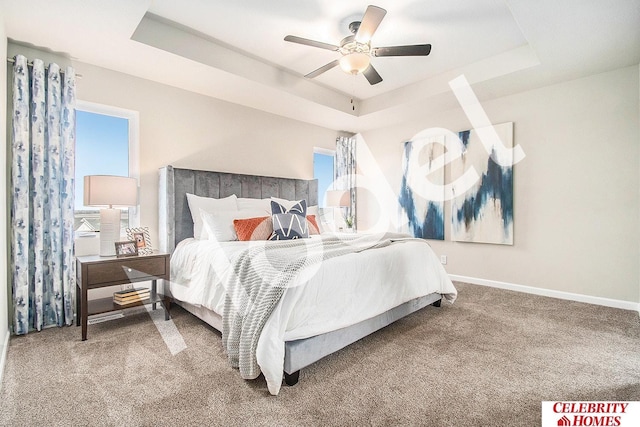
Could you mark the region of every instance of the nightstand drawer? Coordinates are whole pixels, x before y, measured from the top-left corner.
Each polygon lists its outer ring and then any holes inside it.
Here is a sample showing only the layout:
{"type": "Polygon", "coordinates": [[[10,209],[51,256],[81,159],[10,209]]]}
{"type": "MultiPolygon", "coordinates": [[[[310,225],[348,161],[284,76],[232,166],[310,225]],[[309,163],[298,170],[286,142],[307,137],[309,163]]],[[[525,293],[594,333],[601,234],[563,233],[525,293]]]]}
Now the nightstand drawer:
{"type": "Polygon", "coordinates": [[[158,257],[156,258],[150,258],[123,260],[118,260],[118,262],[109,262],[87,265],[87,284],[88,286],[104,283],[123,281],[123,282],[136,281],[147,278],[151,281],[154,277],[165,276],[167,267],[166,257],[158,257]]]}

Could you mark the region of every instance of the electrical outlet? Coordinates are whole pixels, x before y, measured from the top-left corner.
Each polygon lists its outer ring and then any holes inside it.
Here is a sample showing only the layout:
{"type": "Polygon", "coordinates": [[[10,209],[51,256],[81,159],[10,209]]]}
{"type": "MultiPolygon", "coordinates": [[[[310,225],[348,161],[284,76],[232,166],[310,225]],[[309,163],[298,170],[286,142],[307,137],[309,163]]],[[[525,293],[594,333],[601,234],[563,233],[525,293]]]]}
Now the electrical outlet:
{"type": "Polygon", "coordinates": [[[133,289],[133,284],[126,284],[122,285],[122,290],[126,290],[133,289]]]}
{"type": "Polygon", "coordinates": [[[447,256],[445,255],[441,255],[440,259],[441,263],[441,264],[446,265],[447,263],[447,256]]]}

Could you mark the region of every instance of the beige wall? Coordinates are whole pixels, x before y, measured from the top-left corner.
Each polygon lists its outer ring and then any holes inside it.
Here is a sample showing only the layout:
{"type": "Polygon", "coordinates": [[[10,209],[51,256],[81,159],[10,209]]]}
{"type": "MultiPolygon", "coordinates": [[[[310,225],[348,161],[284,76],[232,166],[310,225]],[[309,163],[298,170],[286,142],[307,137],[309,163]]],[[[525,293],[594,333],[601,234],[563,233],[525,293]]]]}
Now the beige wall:
{"type": "MultiPolygon", "coordinates": [[[[515,192],[515,243],[513,247],[503,246],[431,241],[435,252],[448,255],[447,270],[453,274],[633,302],[640,302],[640,235],[639,74],[636,66],[543,88],[482,103],[493,123],[514,121],[514,141],[522,146],[528,156],[514,170],[515,192]]],[[[138,111],[140,115],[141,224],[151,228],[153,241],[157,242],[157,169],[163,165],[303,178],[311,178],[313,146],[333,148],[336,132],[82,63],[75,63],[76,70],[84,76],[78,83],[78,99],[138,111]]],[[[423,129],[436,126],[458,131],[470,127],[462,110],[451,110],[396,126],[364,133],[364,137],[386,179],[397,193],[401,174],[401,143],[423,129]]],[[[359,228],[365,228],[375,214],[375,203],[362,194],[359,207],[359,228]]],[[[9,44],[9,55],[22,52],[34,57],[28,48],[9,44]]],[[[64,64],[66,60],[38,51],[38,57],[64,64]]],[[[386,208],[395,216],[394,206],[386,208]]]]}
{"type": "Polygon", "coordinates": [[[288,119],[174,88],[84,64],[76,64],[76,69],[84,75],[78,86],[78,98],[87,101],[116,106],[140,112],[140,196],[141,208],[140,225],[150,227],[153,241],[157,242],[158,206],[158,168],[168,164],[179,167],[309,179],[313,177],[313,146],[330,148],[334,146],[337,132],[288,119]]]}
{"type": "MultiPolygon", "coordinates": [[[[158,242],[158,168],[168,164],[178,167],[308,179],[313,178],[313,147],[334,148],[337,131],[311,125],[219,100],[83,63],[72,63],[77,72],[83,75],[77,83],[77,99],[137,111],[140,118],[140,226],[150,226],[152,243],[158,242]]],[[[10,55],[20,52],[31,58],[35,55],[46,60],[55,60],[60,64],[66,63],[64,58],[55,57],[17,45],[9,44],[10,55]]]]}
{"type": "MultiPolygon", "coordinates": [[[[435,252],[448,255],[447,271],[451,274],[639,303],[640,261],[640,183],[639,77],[638,65],[481,103],[493,123],[514,122],[514,144],[521,144],[527,157],[514,167],[514,246],[507,246],[451,242],[449,225],[450,205],[445,206],[445,241],[430,241],[435,252]]],[[[400,184],[402,143],[423,129],[441,127],[457,132],[471,126],[460,108],[361,135],[396,194],[400,184]]],[[[365,197],[359,198],[359,229],[376,220],[368,216],[366,206],[376,207],[376,203],[365,197]]],[[[388,207],[390,215],[395,215],[395,205],[388,207]]]]}

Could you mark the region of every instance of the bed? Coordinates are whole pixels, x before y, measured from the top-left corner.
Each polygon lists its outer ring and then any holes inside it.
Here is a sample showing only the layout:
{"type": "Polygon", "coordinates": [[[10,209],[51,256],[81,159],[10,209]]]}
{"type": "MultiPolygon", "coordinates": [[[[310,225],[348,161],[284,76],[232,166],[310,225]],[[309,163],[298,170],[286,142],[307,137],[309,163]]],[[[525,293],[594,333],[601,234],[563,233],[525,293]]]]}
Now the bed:
{"type": "MultiPolygon", "coordinates": [[[[303,244],[310,248],[317,244],[326,246],[336,240],[354,247],[360,246],[364,249],[329,258],[311,268],[306,266],[302,274],[294,274],[261,329],[255,350],[258,371],[263,373],[271,394],[278,394],[283,379],[288,386],[298,383],[300,370],[328,355],[428,305],[439,306],[443,296],[453,303],[456,291],[434,253],[424,241],[396,236],[382,244],[369,244],[376,236],[329,236],[322,234],[300,242],[281,243],[282,246],[303,244]]],[[[317,181],[236,174],[176,168],[167,165],[159,171],[159,225],[160,249],[172,254],[171,266],[172,278],[169,288],[172,300],[222,333],[226,346],[224,308],[231,298],[212,286],[211,277],[235,276],[231,272],[235,267],[227,263],[237,255],[261,249],[255,245],[266,245],[262,242],[223,242],[194,239],[194,222],[187,200],[187,193],[218,200],[232,195],[257,200],[272,197],[289,200],[305,200],[309,206],[318,206],[317,181]]]]}

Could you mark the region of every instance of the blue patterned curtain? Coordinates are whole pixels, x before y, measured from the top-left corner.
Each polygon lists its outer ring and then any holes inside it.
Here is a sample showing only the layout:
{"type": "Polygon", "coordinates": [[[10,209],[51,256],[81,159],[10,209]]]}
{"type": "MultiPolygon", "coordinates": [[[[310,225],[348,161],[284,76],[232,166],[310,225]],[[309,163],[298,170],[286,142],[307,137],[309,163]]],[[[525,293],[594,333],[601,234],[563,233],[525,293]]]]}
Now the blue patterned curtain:
{"type": "Polygon", "coordinates": [[[13,329],[15,334],[22,334],[51,325],[71,325],[74,317],[75,269],[73,246],[74,210],[75,94],[75,71],[69,66],[62,75],[58,64],[50,64],[46,69],[42,60],[35,59],[30,69],[25,57],[19,54],[15,59],[12,84],[12,105],[11,224],[11,253],[13,313],[13,329]]]}
{"type": "Polygon", "coordinates": [[[335,169],[337,190],[349,190],[351,198],[351,206],[343,209],[344,218],[351,218],[353,222],[353,229],[356,230],[356,142],[356,138],[338,137],[336,141],[336,165],[335,169]]]}

